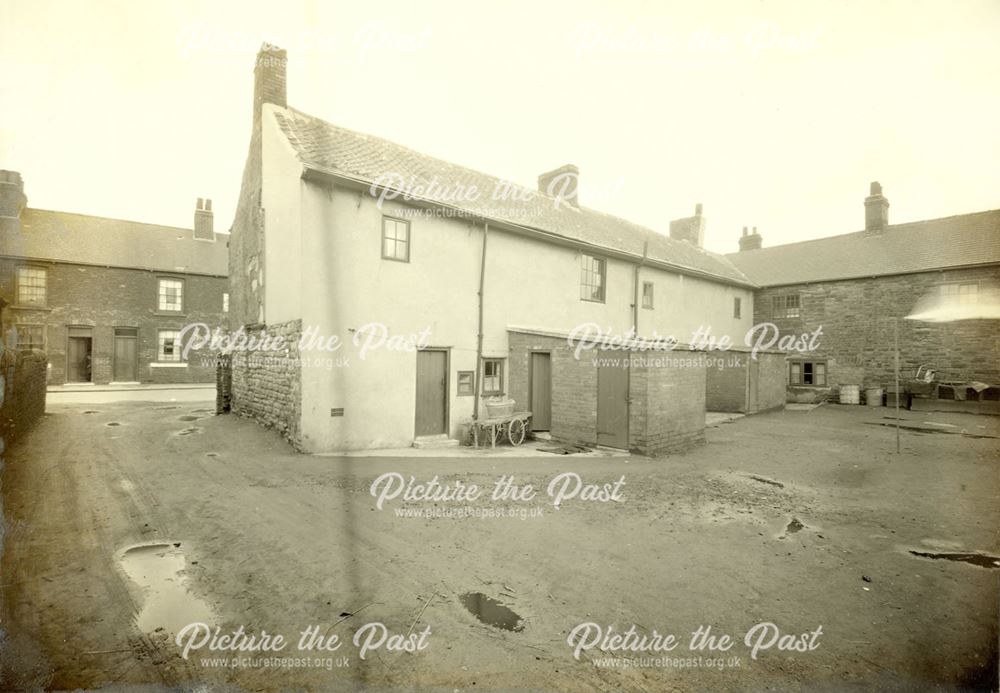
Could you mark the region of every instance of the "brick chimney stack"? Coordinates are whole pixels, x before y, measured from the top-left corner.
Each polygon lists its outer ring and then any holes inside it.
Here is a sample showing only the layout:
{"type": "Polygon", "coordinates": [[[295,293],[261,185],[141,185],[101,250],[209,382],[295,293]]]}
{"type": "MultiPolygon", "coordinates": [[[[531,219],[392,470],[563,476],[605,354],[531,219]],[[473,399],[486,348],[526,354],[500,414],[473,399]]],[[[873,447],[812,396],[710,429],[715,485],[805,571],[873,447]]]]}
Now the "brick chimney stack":
{"type": "Polygon", "coordinates": [[[706,220],[702,215],[703,207],[701,203],[695,205],[695,212],[694,216],[673,220],[669,224],[669,235],[671,239],[681,241],[686,241],[698,247],[703,247],[706,224],[706,220]]]}
{"type": "Polygon", "coordinates": [[[567,164],[551,171],[538,175],[538,191],[565,202],[575,208],[579,208],[578,199],[579,173],[578,167],[572,164],[567,164]]]}
{"type": "Polygon", "coordinates": [[[254,124],[259,122],[263,104],[270,103],[283,107],[287,107],[287,51],[272,45],[264,43],[257,55],[254,71],[254,124]]]}
{"type": "MultiPolygon", "coordinates": [[[[21,225],[20,216],[27,203],[22,176],[18,171],[0,170],[0,230],[3,234],[12,233],[19,233],[21,225]]],[[[0,242],[8,240],[0,237],[0,242]]],[[[1,247],[5,247],[5,243],[0,243],[1,247]]]]}
{"type": "Polygon", "coordinates": [[[748,233],[748,227],[744,226],[742,230],[742,235],[739,240],[739,248],[740,252],[759,249],[762,247],[762,236],[757,232],[757,227],[753,227],[752,233],[748,233]]]}
{"type": "Polygon", "coordinates": [[[869,196],[865,198],[865,230],[871,232],[877,232],[881,231],[888,226],[888,215],[889,201],[883,196],[881,184],[877,182],[871,182],[869,196]]]}
{"type": "Polygon", "coordinates": [[[198,198],[194,218],[194,223],[193,234],[195,239],[209,241],[215,241],[214,224],[214,216],[212,210],[212,203],[211,199],[206,199],[198,198]]]}

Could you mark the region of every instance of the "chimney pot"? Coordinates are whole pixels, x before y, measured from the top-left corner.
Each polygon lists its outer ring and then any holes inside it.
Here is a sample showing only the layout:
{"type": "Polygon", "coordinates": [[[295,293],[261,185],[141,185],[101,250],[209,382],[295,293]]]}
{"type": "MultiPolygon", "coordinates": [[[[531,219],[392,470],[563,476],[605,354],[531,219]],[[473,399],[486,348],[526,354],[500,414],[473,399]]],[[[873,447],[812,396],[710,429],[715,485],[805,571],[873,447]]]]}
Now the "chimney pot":
{"type": "Polygon", "coordinates": [[[742,234],[743,236],[747,236],[749,232],[748,233],[748,228],[747,226],[743,226],[742,230],[742,234]]]}
{"type": "Polygon", "coordinates": [[[758,233],[756,225],[753,228],[753,232],[749,234],[747,232],[747,227],[743,227],[743,235],[739,240],[739,251],[744,251],[760,249],[762,246],[762,236],[758,233]]]}
{"type": "Polygon", "coordinates": [[[695,207],[695,216],[701,216],[702,214],[703,207],[701,203],[697,203],[695,207]]]}

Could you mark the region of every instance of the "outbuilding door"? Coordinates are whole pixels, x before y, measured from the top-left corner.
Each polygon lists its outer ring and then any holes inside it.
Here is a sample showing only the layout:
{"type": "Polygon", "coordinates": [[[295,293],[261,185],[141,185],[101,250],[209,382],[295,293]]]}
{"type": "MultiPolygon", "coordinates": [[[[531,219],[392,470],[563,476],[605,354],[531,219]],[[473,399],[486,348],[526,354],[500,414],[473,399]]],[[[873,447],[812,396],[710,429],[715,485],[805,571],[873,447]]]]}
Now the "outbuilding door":
{"type": "Polygon", "coordinates": [[[621,449],[628,449],[628,410],[629,372],[627,367],[598,367],[597,417],[597,440],[598,444],[621,449]]]}
{"type": "Polygon", "coordinates": [[[137,365],[136,361],[137,353],[137,328],[115,328],[114,342],[113,379],[117,382],[137,382],[137,365]]]}
{"type": "Polygon", "coordinates": [[[532,413],[532,431],[549,431],[551,427],[551,357],[549,353],[537,352],[531,354],[530,387],[530,409],[532,413]]]}
{"type": "Polygon", "coordinates": [[[416,385],[416,409],[415,436],[439,435],[446,432],[447,414],[447,352],[443,350],[422,350],[417,352],[416,385]]]}

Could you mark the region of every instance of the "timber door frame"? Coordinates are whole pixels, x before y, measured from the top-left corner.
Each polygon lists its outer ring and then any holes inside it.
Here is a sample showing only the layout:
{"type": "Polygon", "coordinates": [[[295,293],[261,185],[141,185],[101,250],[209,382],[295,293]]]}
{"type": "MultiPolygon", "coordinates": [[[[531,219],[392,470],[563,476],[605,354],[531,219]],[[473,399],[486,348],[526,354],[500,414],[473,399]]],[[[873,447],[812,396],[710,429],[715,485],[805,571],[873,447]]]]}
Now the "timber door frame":
{"type": "Polygon", "coordinates": [[[139,382],[139,369],[138,360],[139,348],[138,327],[122,326],[116,326],[112,328],[113,345],[112,354],[112,382],[139,382]],[[119,338],[126,339],[132,339],[135,343],[134,353],[132,361],[135,380],[131,381],[117,381],[118,360],[117,353],[117,342],[119,338]],[[130,336],[117,334],[119,330],[133,330],[134,334],[130,336]]]}
{"type": "MultiPolygon", "coordinates": [[[[629,450],[631,427],[631,366],[604,366],[598,368],[596,387],[596,407],[595,436],[597,445],[614,449],[629,450]],[[624,420],[624,445],[620,447],[601,442],[600,400],[601,396],[600,383],[600,369],[624,371],[625,379],[624,420]]],[[[628,358],[626,355],[620,358],[628,358]]]]}
{"type": "MultiPolygon", "coordinates": [[[[538,429],[542,431],[551,431],[552,427],[552,349],[529,349],[528,370],[528,390],[527,394],[528,400],[527,407],[533,407],[534,382],[534,362],[533,358],[535,354],[543,354],[549,356],[549,427],[545,429],[538,429]]],[[[534,422],[534,415],[532,420],[534,422]]],[[[532,430],[535,430],[533,426],[532,430]]]]}
{"type": "Polygon", "coordinates": [[[450,436],[450,389],[451,347],[426,347],[416,351],[414,377],[414,383],[415,387],[414,394],[414,439],[422,435],[417,433],[417,417],[418,393],[417,389],[418,377],[418,361],[420,352],[443,352],[445,357],[444,374],[445,379],[443,396],[444,400],[444,429],[442,433],[447,436],[450,436]]]}
{"type": "Polygon", "coordinates": [[[94,383],[94,378],[93,356],[94,354],[94,326],[88,325],[67,325],[66,339],[65,364],[64,381],[67,383],[94,383]],[[88,371],[89,369],[89,380],[72,381],[69,379],[70,371],[70,345],[73,338],[84,339],[89,339],[90,343],[88,371]],[[89,330],[88,335],[77,334],[73,334],[74,330],[89,330]]]}

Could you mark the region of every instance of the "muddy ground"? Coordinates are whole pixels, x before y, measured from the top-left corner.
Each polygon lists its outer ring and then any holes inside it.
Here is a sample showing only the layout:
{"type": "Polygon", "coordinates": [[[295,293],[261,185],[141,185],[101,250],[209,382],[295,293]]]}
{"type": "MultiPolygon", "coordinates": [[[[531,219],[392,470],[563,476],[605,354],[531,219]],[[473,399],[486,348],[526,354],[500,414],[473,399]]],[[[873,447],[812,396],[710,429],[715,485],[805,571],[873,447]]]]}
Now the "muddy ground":
{"type": "Polygon", "coordinates": [[[208,403],[56,405],[6,459],[2,474],[4,508],[2,689],[209,685],[201,690],[396,690],[667,690],[995,688],[1000,570],[990,558],[969,558],[980,565],[911,554],[1000,552],[1000,462],[997,418],[957,414],[904,413],[909,423],[950,432],[902,431],[902,455],[895,455],[895,435],[885,409],[834,406],[753,416],[708,429],[706,446],[662,459],[552,457],[523,459],[486,455],[451,458],[345,458],[296,455],[275,434],[234,416],[212,417],[208,403]],[[531,502],[387,502],[380,511],[369,491],[373,479],[386,472],[489,486],[505,474],[541,489],[531,502]],[[613,663],[596,647],[575,658],[566,636],[583,622],[680,636],[681,646],[654,662],[613,663]],[[227,631],[280,633],[293,641],[284,651],[233,664],[233,653],[193,650],[185,660],[170,631],[188,620],[204,620],[227,631]],[[587,483],[611,484],[625,476],[619,500],[567,500],[557,510],[544,492],[550,478],[573,471],[587,483]],[[808,652],[767,650],[752,659],[743,634],[765,621],[796,637],[823,628],[808,652]],[[365,624],[377,622],[415,646],[428,627],[417,652],[369,651],[363,661],[351,639],[365,624]],[[397,511],[516,506],[524,517],[401,517],[397,511]],[[297,652],[298,633],[311,625],[344,641],[334,653],[297,652]],[[737,640],[726,652],[690,652],[688,638],[701,625],[737,640]],[[512,610],[490,626],[469,610],[494,606],[492,599],[512,610]]]}

